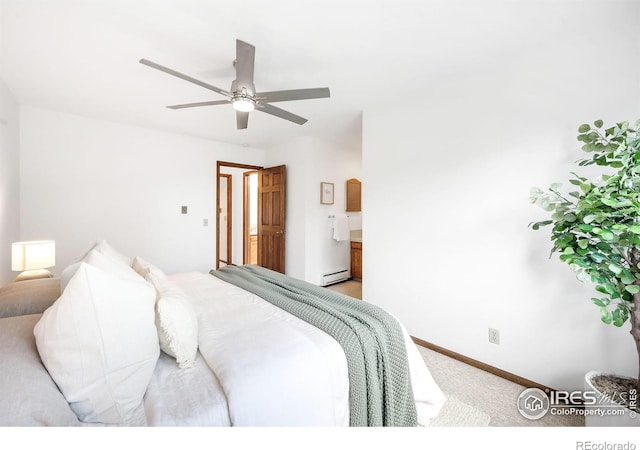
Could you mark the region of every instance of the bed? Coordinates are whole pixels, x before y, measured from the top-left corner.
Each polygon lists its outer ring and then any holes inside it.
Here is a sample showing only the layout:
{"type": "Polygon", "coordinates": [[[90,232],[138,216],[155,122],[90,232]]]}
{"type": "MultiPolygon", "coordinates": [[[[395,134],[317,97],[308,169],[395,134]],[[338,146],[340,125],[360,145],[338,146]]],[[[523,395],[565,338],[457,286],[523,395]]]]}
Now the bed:
{"type": "Polygon", "coordinates": [[[211,273],[191,272],[166,275],[158,267],[137,256],[130,260],[102,240],[62,272],[61,278],[21,281],[0,288],[0,426],[426,426],[439,412],[445,399],[404,327],[389,314],[372,305],[332,292],[327,299],[320,297],[331,291],[253,266],[225,268],[211,273]],[[383,333],[367,337],[357,330],[368,321],[364,314],[385,317],[383,333]],[[328,313],[305,315],[308,304],[323,305],[334,301],[328,313]],[[344,329],[335,324],[346,308],[355,325],[344,329]],[[295,297],[292,308],[278,302],[284,300],[277,289],[295,297]],[[386,333],[397,333],[386,345],[386,333]]]}

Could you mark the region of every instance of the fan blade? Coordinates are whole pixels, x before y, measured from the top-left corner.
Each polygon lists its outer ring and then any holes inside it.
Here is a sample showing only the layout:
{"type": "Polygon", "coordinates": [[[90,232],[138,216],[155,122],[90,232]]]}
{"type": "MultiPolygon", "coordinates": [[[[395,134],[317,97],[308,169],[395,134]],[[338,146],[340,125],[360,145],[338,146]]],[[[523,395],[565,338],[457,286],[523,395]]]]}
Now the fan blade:
{"type": "Polygon", "coordinates": [[[210,101],[193,103],[173,105],[167,106],[167,108],[174,109],[180,109],[194,107],[206,106],[217,105],[227,104],[231,103],[227,100],[222,100],[218,101],[210,101]]]}
{"type": "Polygon", "coordinates": [[[169,74],[190,82],[225,96],[228,97],[232,97],[231,93],[204,82],[178,72],[174,70],[145,59],[140,59],[140,63],[169,74]]]}
{"type": "Polygon", "coordinates": [[[237,128],[238,129],[246,129],[248,125],[248,122],[249,112],[245,112],[239,111],[236,110],[237,128]]]}
{"type": "Polygon", "coordinates": [[[301,117],[289,112],[271,105],[262,103],[256,103],[256,109],[269,114],[288,120],[301,125],[307,122],[307,119],[301,117]]]}
{"type": "Polygon", "coordinates": [[[326,98],[330,97],[330,93],[329,88],[314,88],[310,89],[302,89],[266,92],[258,93],[256,95],[257,100],[268,103],[286,101],[311,99],[320,98],[326,98]]]}
{"type": "Polygon", "coordinates": [[[253,95],[255,90],[253,82],[254,78],[255,47],[252,45],[240,40],[236,40],[236,60],[235,64],[236,72],[236,81],[235,86],[237,90],[243,87],[247,89],[247,93],[253,95]]]}

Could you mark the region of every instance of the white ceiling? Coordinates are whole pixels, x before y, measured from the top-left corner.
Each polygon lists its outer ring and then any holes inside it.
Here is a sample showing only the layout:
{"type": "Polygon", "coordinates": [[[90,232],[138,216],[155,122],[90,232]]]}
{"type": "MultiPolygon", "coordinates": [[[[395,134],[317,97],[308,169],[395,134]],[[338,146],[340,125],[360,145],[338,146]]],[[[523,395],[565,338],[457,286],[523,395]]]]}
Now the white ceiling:
{"type": "Polygon", "coordinates": [[[545,32],[545,23],[562,21],[558,14],[548,14],[549,1],[502,0],[498,1],[359,0],[1,0],[0,74],[19,103],[261,148],[296,135],[314,135],[344,146],[360,146],[362,110],[377,104],[425,99],[440,80],[517,52],[519,48],[551,38],[545,32]],[[220,95],[138,63],[145,58],[227,90],[236,76],[232,65],[237,37],[256,46],[255,81],[257,91],[330,87],[331,98],[280,103],[276,105],[310,120],[302,126],[259,112],[251,113],[247,130],[237,130],[231,105],[171,110],[165,105],[223,99],[220,95]]]}

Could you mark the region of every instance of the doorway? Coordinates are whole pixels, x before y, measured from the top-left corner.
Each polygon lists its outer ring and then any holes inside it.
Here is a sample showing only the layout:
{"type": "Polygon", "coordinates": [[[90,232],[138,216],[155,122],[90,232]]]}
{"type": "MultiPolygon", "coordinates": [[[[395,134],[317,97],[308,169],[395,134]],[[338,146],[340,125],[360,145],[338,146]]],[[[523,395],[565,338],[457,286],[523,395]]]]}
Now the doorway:
{"type": "MultiPolygon", "coordinates": [[[[245,229],[249,227],[253,217],[257,217],[257,201],[247,204],[253,198],[257,198],[257,189],[255,194],[245,193],[245,173],[257,173],[262,167],[219,161],[217,167],[216,186],[217,190],[216,201],[216,243],[216,269],[226,265],[241,265],[245,263],[246,244],[245,229]]],[[[251,188],[250,184],[247,188],[251,188]]]]}
{"type": "Polygon", "coordinates": [[[219,161],[217,164],[216,179],[216,270],[225,265],[255,264],[285,274],[285,251],[286,169],[285,165],[268,168],[236,163],[219,161]],[[235,219],[242,216],[242,220],[235,219]]]}

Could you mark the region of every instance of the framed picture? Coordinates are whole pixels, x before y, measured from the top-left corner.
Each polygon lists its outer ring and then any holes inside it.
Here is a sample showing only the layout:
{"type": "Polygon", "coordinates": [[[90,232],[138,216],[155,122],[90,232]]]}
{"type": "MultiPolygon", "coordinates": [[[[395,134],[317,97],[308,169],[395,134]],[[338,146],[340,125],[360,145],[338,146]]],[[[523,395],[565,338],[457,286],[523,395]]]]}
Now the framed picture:
{"type": "Polygon", "coordinates": [[[321,193],[320,204],[334,204],[334,183],[325,182],[321,182],[321,193]]]}

